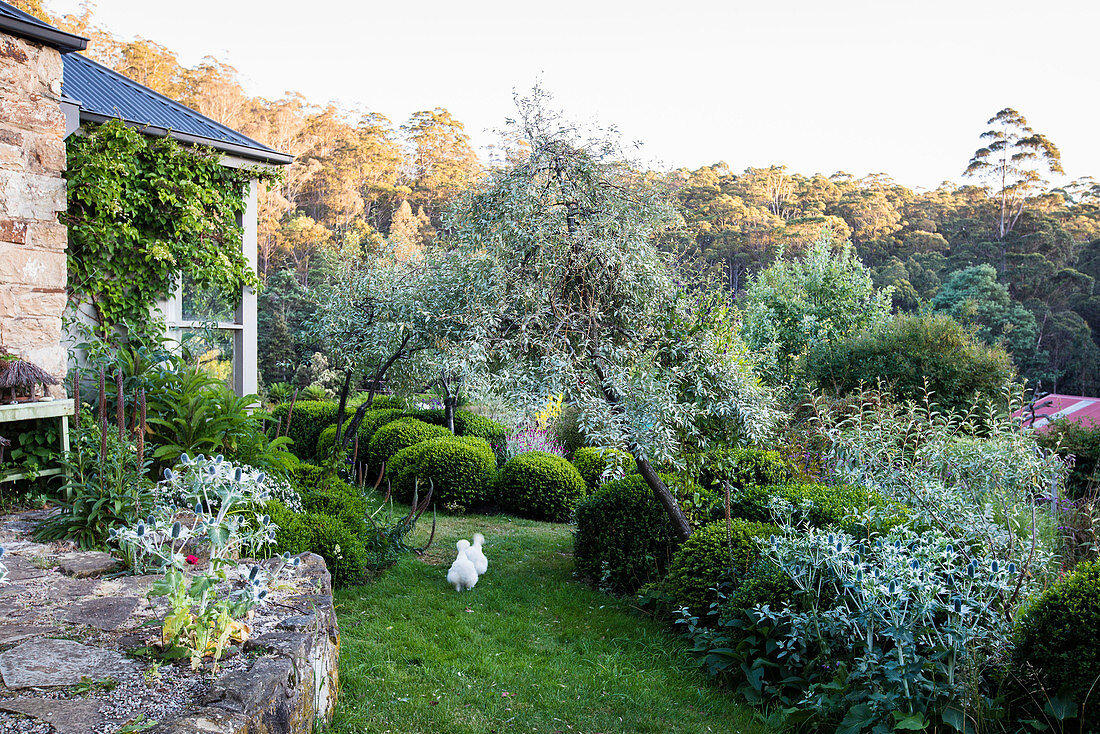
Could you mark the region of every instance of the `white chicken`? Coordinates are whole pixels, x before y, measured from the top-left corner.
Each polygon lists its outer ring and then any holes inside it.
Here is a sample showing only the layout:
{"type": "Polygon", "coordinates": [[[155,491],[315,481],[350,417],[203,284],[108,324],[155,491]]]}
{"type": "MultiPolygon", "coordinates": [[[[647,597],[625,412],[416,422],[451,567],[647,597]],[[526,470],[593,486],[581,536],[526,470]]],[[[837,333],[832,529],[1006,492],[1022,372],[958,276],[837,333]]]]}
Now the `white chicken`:
{"type": "Polygon", "coordinates": [[[447,582],[455,587],[459,592],[471,589],[477,584],[478,574],[474,564],[467,555],[467,551],[470,547],[470,542],[462,538],[457,544],[458,553],[447,574],[447,582]]]}
{"type": "Polygon", "coordinates": [[[473,537],[473,543],[465,551],[467,556],[474,565],[478,575],[482,575],[487,571],[488,562],[483,550],[484,537],[479,533],[475,533],[473,537]]]}

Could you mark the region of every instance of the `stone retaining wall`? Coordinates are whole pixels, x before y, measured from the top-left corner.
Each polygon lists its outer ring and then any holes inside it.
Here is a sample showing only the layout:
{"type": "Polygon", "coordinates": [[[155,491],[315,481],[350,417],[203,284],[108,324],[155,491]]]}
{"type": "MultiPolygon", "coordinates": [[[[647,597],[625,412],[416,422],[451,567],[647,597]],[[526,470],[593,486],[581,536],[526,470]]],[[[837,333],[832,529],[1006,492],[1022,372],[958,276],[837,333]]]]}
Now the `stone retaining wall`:
{"type": "Polygon", "coordinates": [[[65,120],[60,104],[63,63],[58,50],[0,32],[0,323],[3,329],[3,344],[16,355],[21,352],[55,376],[65,374],[67,357],[61,345],[63,311],[66,300],[67,265],[66,260],[67,230],[56,218],[66,207],[66,185],[62,175],[66,167],[65,120]]]}
{"type": "Polygon", "coordinates": [[[263,653],[245,670],[225,674],[218,679],[200,707],[150,730],[150,734],[193,734],[198,731],[216,734],[309,734],[316,724],[330,720],[335,707],[339,688],[338,671],[339,635],[332,597],[331,578],[322,557],[307,553],[298,573],[313,581],[315,593],[291,598],[284,603],[303,613],[287,616],[278,623],[278,629],[250,640],[245,650],[263,653]]]}

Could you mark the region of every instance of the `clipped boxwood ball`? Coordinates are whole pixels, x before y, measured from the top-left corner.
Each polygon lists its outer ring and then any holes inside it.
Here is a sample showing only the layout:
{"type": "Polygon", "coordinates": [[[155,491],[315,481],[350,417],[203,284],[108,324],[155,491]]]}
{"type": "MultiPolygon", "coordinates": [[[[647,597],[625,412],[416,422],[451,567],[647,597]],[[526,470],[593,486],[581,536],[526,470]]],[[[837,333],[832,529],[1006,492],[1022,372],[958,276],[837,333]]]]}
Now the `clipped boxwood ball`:
{"type": "Polygon", "coordinates": [[[651,489],[638,474],[606,483],[595,492],[579,501],[575,510],[577,527],[574,539],[574,557],[577,572],[613,593],[631,593],[663,574],[671,558],[674,542],[668,515],[654,497],[651,489]]]}
{"type": "Polygon", "coordinates": [[[508,461],[502,469],[498,483],[501,504],[507,509],[522,517],[559,522],[566,522],[572,517],[576,504],[585,494],[585,482],[574,466],[562,457],[539,451],[534,451],[520,454],[508,461]]]}
{"type": "Polygon", "coordinates": [[[767,486],[751,486],[731,492],[731,516],[764,523],[773,520],[769,504],[772,497],[780,497],[792,505],[792,522],[799,524],[805,523],[818,528],[835,527],[861,537],[867,532],[855,515],[874,507],[896,509],[897,521],[888,523],[882,530],[892,527],[904,520],[904,510],[900,507],[895,508],[876,491],[862,487],[850,485],[831,485],[808,483],[767,486]]]}
{"type": "Polygon", "coordinates": [[[265,504],[265,510],[277,527],[274,544],[270,549],[275,555],[287,551],[295,555],[305,552],[312,552],[323,557],[335,586],[341,587],[361,583],[367,570],[368,560],[362,540],[338,518],[318,512],[293,512],[276,500],[265,504]]]}
{"type": "Polygon", "coordinates": [[[446,428],[429,424],[413,418],[402,418],[387,423],[376,430],[370,439],[368,446],[368,460],[372,467],[378,468],[400,450],[428,439],[452,435],[446,428]]]}
{"type": "Polygon", "coordinates": [[[723,520],[710,523],[697,530],[678,549],[671,564],[668,575],[662,583],[662,590],[672,599],[675,606],[685,606],[703,621],[718,598],[716,590],[720,584],[745,574],[760,557],[760,551],[755,538],[766,538],[780,533],[779,528],[773,525],[735,519],[730,522],[730,539],[727,543],[727,523],[723,520]]]}
{"type": "Polygon", "coordinates": [[[573,454],[572,462],[584,480],[589,493],[594,492],[603,482],[603,473],[612,462],[621,468],[627,476],[637,473],[637,465],[633,456],[624,451],[613,448],[579,447],[573,454]]]}
{"type": "Polygon", "coordinates": [[[275,406],[271,412],[272,418],[280,422],[281,432],[292,440],[291,451],[301,460],[310,460],[314,458],[319,435],[327,427],[336,423],[339,403],[332,401],[309,401],[299,400],[294,402],[292,414],[290,402],[275,406]],[[289,427],[287,423],[288,414],[290,419],[289,427]]]}
{"type": "Polygon", "coordinates": [[[426,440],[400,450],[393,455],[387,465],[394,495],[403,502],[412,501],[418,477],[420,479],[419,496],[422,500],[430,485],[434,487],[433,501],[450,509],[467,509],[478,503],[487,500],[496,475],[496,457],[489,443],[483,439],[475,437],[444,436],[426,440]]]}
{"type": "MultiPolygon", "coordinates": [[[[1015,634],[1016,642],[1012,658],[1013,678],[1029,691],[1041,690],[1051,697],[1060,697],[1081,706],[1091,689],[1090,703],[1096,697],[1100,684],[1096,684],[1100,668],[1100,562],[1083,562],[1071,574],[1055,584],[1031,603],[1019,617],[1015,634]]],[[[1100,721],[1100,715],[1093,714],[1093,725],[1100,721]]],[[[1030,697],[1024,694],[1020,697],[1025,700],[1030,697]]],[[[1046,699],[1040,698],[1040,707],[1046,699]]]]}
{"type": "Polygon", "coordinates": [[[735,489],[741,489],[752,486],[763,486],[784,484],[793,480],[794,473],[790,462],[779,452],[756,449],[720,447],[706,453],[700,472],[699,483],[705,488],[719,490],[723,481],[727,482],[735,489]]]}

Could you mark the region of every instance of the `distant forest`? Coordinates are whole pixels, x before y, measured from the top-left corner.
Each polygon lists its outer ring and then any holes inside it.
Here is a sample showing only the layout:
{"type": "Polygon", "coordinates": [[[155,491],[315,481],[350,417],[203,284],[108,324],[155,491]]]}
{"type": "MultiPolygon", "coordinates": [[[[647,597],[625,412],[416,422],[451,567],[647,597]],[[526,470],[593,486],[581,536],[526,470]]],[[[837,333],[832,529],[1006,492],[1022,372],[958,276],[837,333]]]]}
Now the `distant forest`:
{"type": "MultiPolygon", "coordinates": [[[[778,257],[796,257],[828,228],[838,243],[848,239],[880,287],[891,287],[897,311],[939,310],[974,328],[983,340],[1005,346],[1024,378],[1041,390],[1096,395],[1100,389],[1100,185],[1090,177],[1051,189],[1046,176],[1061,172],[1059,149],[1012,109],[1005,109],[986,122],[974,120],[975,156],[944,175],[967,172],[968,185],[943,184],[931,191],[915,191],[880,173],[858,178],[846,173],[800,175],[781,165],[733,172],[724,162],[694,170],[653,171],[680,204],[686,227],[665,245],[680,254],[682,267],[711,272],[736,294],[744,290],[753,274],[778,257]]],[[[148,39],[123,40],[96,26],[90,9],[77,16],[51,17],[40,0],[15,0],[14,4],[58,26],[92,39],[86,55],[149,87],[295,158],[284,178],[260,193],[259,269],[266,286],[261,295],[261,365],[265,382],[315,379],[308,367],[315,350],[305,326],[319,290],[340,260],[369,258],[385,243],[410,256],[438,237],[447,203],[482,176],[485,170],[460,122],[442,107],[417,112],[400,125],[376,113],[361,114],[332,105],[317,105],[298,93],[276,101],[247,95],[233,68],[212,57],[189,69],[168,49],[148,39]]]]}

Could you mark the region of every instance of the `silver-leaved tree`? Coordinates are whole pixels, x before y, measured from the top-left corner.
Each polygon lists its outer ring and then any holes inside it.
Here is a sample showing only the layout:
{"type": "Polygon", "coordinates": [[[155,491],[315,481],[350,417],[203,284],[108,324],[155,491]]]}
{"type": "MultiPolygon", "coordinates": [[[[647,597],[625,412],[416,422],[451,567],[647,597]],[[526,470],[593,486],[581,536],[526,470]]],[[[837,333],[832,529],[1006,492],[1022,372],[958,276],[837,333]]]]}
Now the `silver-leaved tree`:
{"type": "Polygon", "coordinates": [[[437,263],[450,274],[452,289],[466,293],[467,360],[479,366],[486,387],[519,405],[540,406],[548,395],[561,392],[579,409],[585,433],[594,444],[628,449],[681,540],[691,536],[691,526],[653,465],[682,465],[686,454],[719,442],[755,441],[767,436],[776,420],[773,396],[753,373],[751,357],[738,336],[737,325],[721,295],[688,293],[678,285],[669,258],[656,248],[655,237],[681,223],[662,188],[627,162],[613,134],[586,135],[548,108],[546,96],[537,89],[530,98],[517,99],[518,117],[510,121],[508,162],[459,199],[446,222],[446,234],[437,263]]]}

